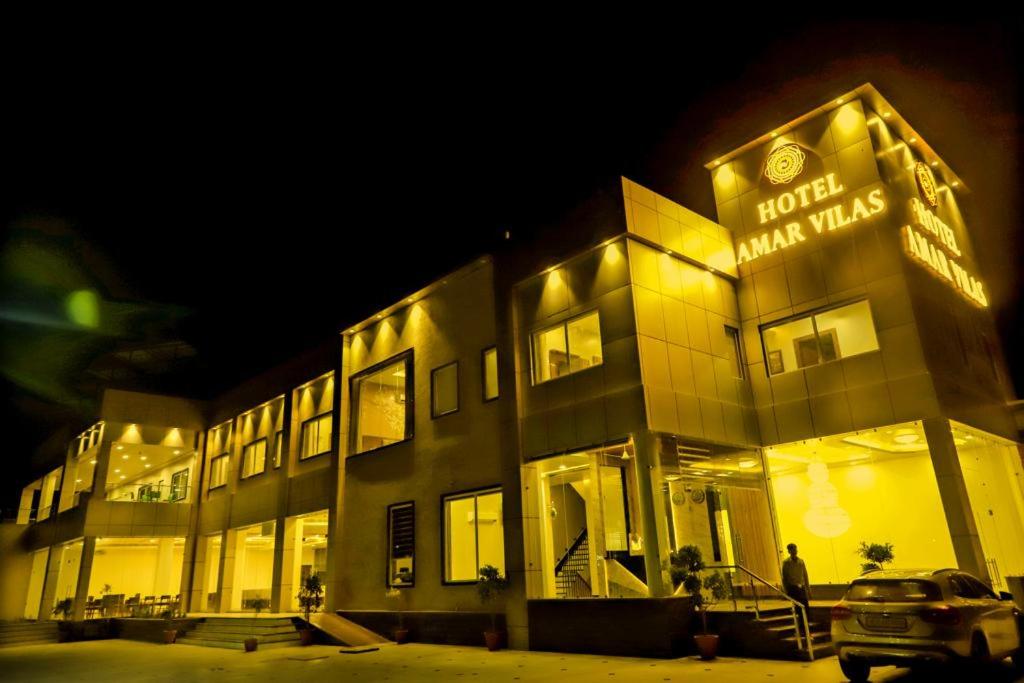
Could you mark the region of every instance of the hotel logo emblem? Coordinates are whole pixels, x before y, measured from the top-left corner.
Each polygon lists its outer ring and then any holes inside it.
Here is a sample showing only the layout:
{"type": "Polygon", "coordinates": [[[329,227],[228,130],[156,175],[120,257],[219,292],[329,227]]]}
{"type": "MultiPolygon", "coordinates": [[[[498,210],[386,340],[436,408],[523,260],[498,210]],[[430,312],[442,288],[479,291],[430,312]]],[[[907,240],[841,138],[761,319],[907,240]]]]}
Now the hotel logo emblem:
{"type": "Polygon", "coordinates": [[[935,179],[929,166],[922,162],[917,162],[915,166],[915,175],[918,186],[922,195],[928,204],[933,207],[937,207],[938,205],[935,179]]]}
{"type": "Polygon", "coordinates": [[[796,144],[785,144],[772,151],[766,159],[765,175],[773,185],[789,183],[803,171],[806,155],[796,144]]]}

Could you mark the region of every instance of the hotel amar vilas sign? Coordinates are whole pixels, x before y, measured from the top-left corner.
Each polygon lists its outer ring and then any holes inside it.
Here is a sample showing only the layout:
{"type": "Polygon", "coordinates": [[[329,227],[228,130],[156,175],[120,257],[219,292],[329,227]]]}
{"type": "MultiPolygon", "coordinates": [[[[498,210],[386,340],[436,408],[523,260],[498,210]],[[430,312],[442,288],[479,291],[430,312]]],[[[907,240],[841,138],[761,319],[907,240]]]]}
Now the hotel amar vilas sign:
{"type": "MultiPolygon", "coordinates": [[[[835,172],[826,172],[806,178],[807,153],[796,144],[786,143],[773,149],[763,163],[763,177],[775,191],[774,195],[756,204],[756,216],[760,226],[775,225],[737,243],[736,262],[742,264],[827,234],[844,230],[886,212],[888,207],[885,191],[877,185],[849,193],[835,172]]],[[[938,186],[928,164],[917,162],[913,168],[915,183],[921,197],[910,199],[911,223],[900,228],[904,249],[909,256],[970,301],[983,307],[989,305],[982,283],[960,263],[962,255],[953,229],[938,217],[933,209],[939,208],[938,186]]]]}

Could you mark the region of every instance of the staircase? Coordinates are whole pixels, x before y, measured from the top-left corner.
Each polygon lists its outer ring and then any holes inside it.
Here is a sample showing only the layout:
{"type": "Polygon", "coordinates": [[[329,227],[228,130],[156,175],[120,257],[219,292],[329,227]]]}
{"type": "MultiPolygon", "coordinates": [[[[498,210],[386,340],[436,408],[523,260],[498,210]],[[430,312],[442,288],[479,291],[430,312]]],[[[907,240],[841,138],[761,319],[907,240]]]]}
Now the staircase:
{"type": "Polygon", "coordinates": [[[229,649],[244,650],[244,640],[256,637],[259,649],[299,645],[300,637],[292,618],[251,618],[209,617],[200,621],[195,628],[178,639],[177,643],[210,647],[217,647],[229,649]]]}
{"type": "Polygon", "coordinates": [[[556,587],[556,598],[580,598],[592,596],[591,586],[587,579],[589,575],[589,547],[587,529],[583,528],[570,547],[556,565],[555,569],[556,587]]]}
{"type": "Polygon", "coordinates": [[[15,622],[0,622],[0,647],[57,643],[59,639],[58,630],[60,625],[55,621],[19,621],[15,622]]]}
{"type": "MultiPolygon", "coordinates": [[[[792,612],[789,608],[761,609],[759,616],[747,614],[747,626],[739,626],[747,633],[746,642],[757,642],[756,648],[763,652],[762,656],[774,659],[784,659],[807,660],[811,659],[805,647],[801,648],[798,643],[792,612]]],[[[813,609],[809,619],[811,646],[814,660],[834,654],[830,631],[830,623],[827,619],[824,624],[816,621],[813,609]]],[[[800,640],[805,639],[804,631],[801,627],[800,640]]]]}

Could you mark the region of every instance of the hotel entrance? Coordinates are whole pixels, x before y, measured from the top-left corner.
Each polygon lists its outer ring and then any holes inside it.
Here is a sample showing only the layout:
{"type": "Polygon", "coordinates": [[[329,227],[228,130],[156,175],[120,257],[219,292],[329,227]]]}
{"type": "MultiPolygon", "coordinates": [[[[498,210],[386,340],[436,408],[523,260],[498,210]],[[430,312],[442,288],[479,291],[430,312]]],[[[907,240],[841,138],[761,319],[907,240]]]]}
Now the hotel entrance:
{"type": "Polygon", "coordinates": [[[531,598],[640,597],[648,595],[644,571],[642,548],[629,542],[637,537],[630,522],[638,517],[634,506],[636,485],[630,448],[626,443],[610,447],[583,451],[536,461],[524,467],[524,482],[537,493],[533,497],[539,540],[538,557],[531,560],[542,567],[541,582],[531,590],[531,598]]]}
{"type": "Polygon", "coordinates": [[[679,441],[673,449],[661,448],[662,497],[667,523],[668,550],[675,551],[686,545],[697,545],[707,566],[739,566],[774,585],[780,581],[774,530],[761,459],[756,451],[679,441]]]}

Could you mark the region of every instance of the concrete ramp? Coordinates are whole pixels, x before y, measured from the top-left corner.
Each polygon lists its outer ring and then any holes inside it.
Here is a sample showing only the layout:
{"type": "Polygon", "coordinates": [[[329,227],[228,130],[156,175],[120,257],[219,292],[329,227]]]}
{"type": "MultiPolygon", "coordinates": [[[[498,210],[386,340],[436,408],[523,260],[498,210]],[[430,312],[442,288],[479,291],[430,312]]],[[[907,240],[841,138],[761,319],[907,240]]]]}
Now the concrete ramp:
{"type": "Polygon", "coordinates": [[[311,613],[310,622],[318,629],[343,644],[349,646],[363,646],[387,644],[391,642],[385,638],[349,620],[332,613],[324,612],[320,613],[311,613]]]}

